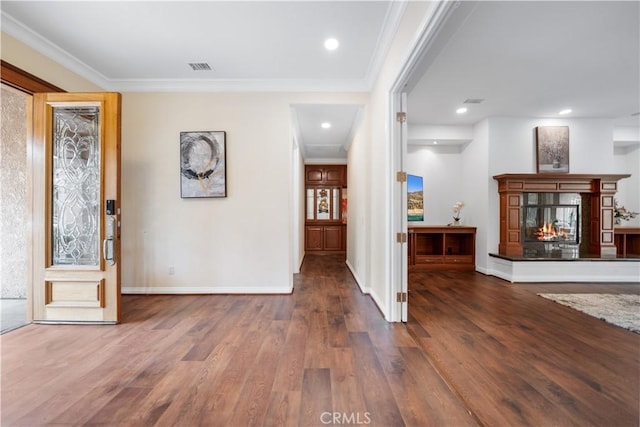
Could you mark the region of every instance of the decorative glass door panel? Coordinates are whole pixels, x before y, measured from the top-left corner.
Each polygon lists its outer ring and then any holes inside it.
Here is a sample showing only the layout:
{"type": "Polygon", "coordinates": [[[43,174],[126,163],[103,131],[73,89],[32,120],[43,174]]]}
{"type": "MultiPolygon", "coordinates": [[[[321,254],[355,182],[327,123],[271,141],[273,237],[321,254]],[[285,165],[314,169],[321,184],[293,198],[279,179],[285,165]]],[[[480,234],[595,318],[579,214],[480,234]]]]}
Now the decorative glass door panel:
{"type": "Polygon", "coordinates": [[[99,266],[100,186],[100,107],[53,107],[53,121],[54,125],[52,139],[53,150],[52,169],[52,265],[68,265],[99,266]]]}
{"type": "Polygon", "coordinates": [[[307,210],[306,219],[309,220],[314,220],[315,218],[315,189],[313,188],[307,188],[306,193],[306,212],[307,210]]]}
{"type": "Polygon", "coordinates": [[[332,199],[329,194],[330,190],[324,188],[316,189],[316,204],[317,202],[316,211],[317,214],[316,219],[321,220],[330,220],[330,212],[333,207],[331,203],[332,199]]]}
{"type": "Polygon", "coordinates": [[[333,189],[332,194],[331,215],[331,219],[335,220],[339,220],[341,219],[340,210],[341,205],[340,202],[340,191],[337,189],[333,189]]]}
{"type": "Polygon", "coordinates": [[[52,93],[35,95],[33,107],[33,249],[32,258],[33,294],[33,321],[45,323],[117,323],[120,319],[120,124],[121,97],[116,93],[52,93]]]}
{"type": "Polygon", "coordinates": [[[341,220],[340,205],[340,188],[312,187],[306,189],[306,219],[314,221],[337,221],[341,220]]]}

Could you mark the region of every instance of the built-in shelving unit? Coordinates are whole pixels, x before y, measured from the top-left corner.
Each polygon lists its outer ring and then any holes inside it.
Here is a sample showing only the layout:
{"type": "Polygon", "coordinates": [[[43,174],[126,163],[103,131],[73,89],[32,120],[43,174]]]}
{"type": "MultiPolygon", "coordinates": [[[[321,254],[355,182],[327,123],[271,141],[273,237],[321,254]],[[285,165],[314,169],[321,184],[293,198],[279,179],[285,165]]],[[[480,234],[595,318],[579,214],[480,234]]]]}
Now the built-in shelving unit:
{"type": "Polygon", "coordinates": [[[408,228],[409,242],[409,268],[428,269],[475,269],[475,250],[476,228],[459,226],[414,226],[408,228]]]}
{"type": "Polygon", "coordinates": [[[346,165],[305,165],[305,192],[306,196],[305,210],[306,214],[305,221],[305,253],[344,253],[346,249],[346,188],[347,182],[346,165]]]}

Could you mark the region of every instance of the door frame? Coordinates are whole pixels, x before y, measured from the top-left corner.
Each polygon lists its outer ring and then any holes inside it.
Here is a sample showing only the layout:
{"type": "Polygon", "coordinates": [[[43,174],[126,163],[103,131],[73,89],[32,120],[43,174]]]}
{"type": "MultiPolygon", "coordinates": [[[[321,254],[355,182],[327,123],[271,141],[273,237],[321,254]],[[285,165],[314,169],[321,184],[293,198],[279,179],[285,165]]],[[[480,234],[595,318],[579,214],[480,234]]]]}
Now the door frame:
{"type": "Polygon", "coordinates": [[[410,112],[407,116],[407,122],[398,122],[396,118],[397,113],[406,111],[406,100],[407,94],[419,80],[426,69],[425,65],[428,61],[428,55],[433,52],[435,42],[445,23],[456,9],[469,10],[471,5],[465,5],[460,2],[439,1],[434,7],[433,12],[427,15],[419,27],[420,29],[405,60],[388,93],[388,127],[390,135],[390,156],[389,167],[391,172],[390,199],[390,236],[391,248],[389,252],[390,278],[388,299],[390,310],[390,320],[394,322],[406,322],[408,318],[408,296],[405,302],[397,302],[395,296],[400,293],[408,292],[407,265],[407,243],[396,243],[396,233],[405,233],[408,237],[406,194],[406,182],[397,184],[396,179],[396,172],[403,171],[407,155],[408,127],[407,123],[410,118],[410,112]]]}
{"type": "MultiPolygon", "coordinates": [[[[33,131],[33,102],[27,104],[27,138],[26,181],[27,187],[26,191],[27,211],[27,289],[27,321],[31,322],[33,318],[33,220],[33,131]]],[[[0,60],[0,81],[4,84],[20,91],[32,97],[35,93],[52,92],[66,92],[66,91],[19,68],[3,60],[0,60]]]]}
{"type": "MultiPolygon", "coordinates": [[[[121,289],[120,220],[121,187],[120,182],[121,158],[120,154],[121,138],[121,94],[116,92],[92,92],[88,93],[49,93],[35,94],[33,102],[32,169],[33,185],[32,189],[33,211],[33,321],[40,323],[70,323],[115,324],[121,322],[121,289]],[[56,109],[67,111],[86,107],[96,109],[95,116],[100,118],[92,122],[99,134],[94,144],[98,168],[95,176],[98,193],[91,193],[99,200],[96,225],[98,235],[93,254],[98,257],[88,265],[56,263],[52,246],[55,242],[53,221],[55,184],[54,173],[55,142],[58,138],[52,136],[56,121],[56,109]]],[[[72,141],[83,140],[76,132],[72,141]]],[[[75,132],[72,124],[70,132],[75,132]]]]}

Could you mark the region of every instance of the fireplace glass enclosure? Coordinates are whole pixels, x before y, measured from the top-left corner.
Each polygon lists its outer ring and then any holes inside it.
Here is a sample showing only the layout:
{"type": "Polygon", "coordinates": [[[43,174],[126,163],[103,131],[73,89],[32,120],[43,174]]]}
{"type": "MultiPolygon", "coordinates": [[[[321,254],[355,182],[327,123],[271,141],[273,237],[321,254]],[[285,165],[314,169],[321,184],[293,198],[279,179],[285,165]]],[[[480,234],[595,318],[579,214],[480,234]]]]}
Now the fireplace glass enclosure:
{"type": "Polygon", "coordinates": [[[536,251],[542,249],[546,251],[550,250],[577,247],[580,242],[580,218],[581,198],[580,194],[574,193],[523,193],[523,204],[522,208],[523,222],[523,249],[528,253],[527,249],[536,251]]]}

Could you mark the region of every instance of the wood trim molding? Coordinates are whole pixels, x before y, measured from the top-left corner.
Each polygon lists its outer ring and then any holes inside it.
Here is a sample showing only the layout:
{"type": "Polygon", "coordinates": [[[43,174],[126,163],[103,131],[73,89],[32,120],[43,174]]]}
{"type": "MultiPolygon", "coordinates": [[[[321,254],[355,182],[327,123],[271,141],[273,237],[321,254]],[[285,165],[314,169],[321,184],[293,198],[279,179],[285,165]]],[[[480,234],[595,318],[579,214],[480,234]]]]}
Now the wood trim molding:
{"type": "MultiPolygon", "coordinates": [[[[37,151],[33,145],[33,102],[27,102],[27,141],[27,209],[28,213],[27,230],[28,235],[27,244],[28,253],[26,266],[27,272],[27,311],[26,316],[28,321],[33,321],[33,306],[34,296],[33,292],[34,238],[34,229],[33,225],[34,215],[33,194],[34,190],[33,173],[33,158],[37,151]]],[[[66,91],[15,66],[3,60],[0,60],[0,81],[4,84],[28,95],[32,97],[35,93],[50,92],[66,92],[66,91]]]]}
{"type": "Polygon", "coordinates": [[[33,95],[34,93],[49,92],[66,92],[66,91],[39,78],[3,60],[0,60],[0,81],[5,84],[28,94],[33,95]]]}

